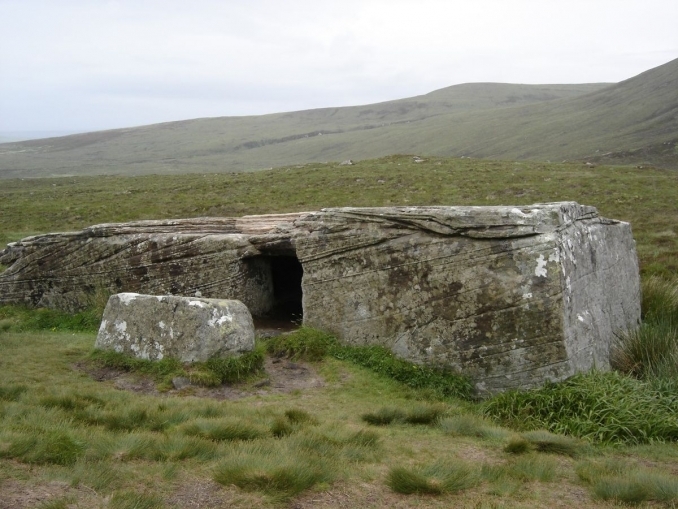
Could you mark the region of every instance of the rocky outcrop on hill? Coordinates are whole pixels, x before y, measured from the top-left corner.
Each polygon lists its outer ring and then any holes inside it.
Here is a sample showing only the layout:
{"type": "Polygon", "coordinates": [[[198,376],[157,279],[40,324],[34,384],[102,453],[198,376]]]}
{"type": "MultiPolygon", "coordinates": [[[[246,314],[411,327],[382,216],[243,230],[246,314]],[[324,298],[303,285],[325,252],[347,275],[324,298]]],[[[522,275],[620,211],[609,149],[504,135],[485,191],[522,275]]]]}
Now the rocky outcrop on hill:
{"type": "Polygon", "coordinates": [[[88,295],[100,288],[113,292],[139,292],[242,300],[256,318],[281,310],[303,313],[303,324],[334,332],[343,342],[356,345],[379,344],[414,362],[445,366],[470,374],[480,392],[539,385],[545,380],[560,380],[580,371],[608,366],[609,344],[615,330],[636,326],[640,316],[638,264],[629,224],[599,217],[595,208],[568,202],[516,207],[409,207],[324,209],[316,212],[236,218],[207,218],[97,225],[78,232],[35,236],[10,245],[0,255],[0,262],[9,268],[0,276],[0,302],[16,302],[74,310],[86,304],[88,295]]]}

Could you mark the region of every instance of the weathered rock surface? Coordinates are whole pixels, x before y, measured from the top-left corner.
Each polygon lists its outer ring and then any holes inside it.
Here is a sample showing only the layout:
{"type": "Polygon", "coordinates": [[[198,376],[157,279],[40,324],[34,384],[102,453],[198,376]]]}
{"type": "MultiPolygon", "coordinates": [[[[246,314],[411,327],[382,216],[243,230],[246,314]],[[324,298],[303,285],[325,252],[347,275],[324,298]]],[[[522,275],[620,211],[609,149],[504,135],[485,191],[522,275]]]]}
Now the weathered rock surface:
{"type": "Polygon", "coordinates": [[[110,297],[105,309],[95,345],[97,349],[112,350],[150,360],[159,360],[165,357],[173,357],[185,362],[207,361],[210,357],[221,357],[238,356],[253,349],[255,334],[252,317],[245,305],[236,300],[226,300],[191,298],[167,295],[162,296],[142,295],[134,293],[120,293],[110,297]]]}
{"type": "Polygon", "coordinates": [[[239,299],[258,317],[267,313],[283,298],[281,291],[296,286],[298,299],[303,301],[303,323],[332,332],[348,344],[380,344],[413,361],[452,367],[472,375],[480,391],[493,392],[507,388],[536,386],[547,380],[561,380],[579,371],[608,367],[609,344],[615,330],[635,326],[640,317],[638,264],[629,224],[599,217],[595,208],[568,202],[516,207],[409,207],[325,209],[317,212],[237,218],[207,218],[97,225],[80,232],[35,236],[10,245],[0,255],[0,262],[9,268],[0,276],[0,302],[19,302],[74,310],[83,306],[96,289],[239,299]]]}

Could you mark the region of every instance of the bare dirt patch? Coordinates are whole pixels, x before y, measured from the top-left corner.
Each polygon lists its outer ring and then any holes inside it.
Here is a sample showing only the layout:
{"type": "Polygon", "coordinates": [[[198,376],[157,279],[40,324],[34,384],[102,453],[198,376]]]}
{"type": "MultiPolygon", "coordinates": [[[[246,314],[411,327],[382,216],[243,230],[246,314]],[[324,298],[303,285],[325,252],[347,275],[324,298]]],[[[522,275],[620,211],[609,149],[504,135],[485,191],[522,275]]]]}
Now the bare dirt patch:
{"type": "Polygon", "coordinates": [[[325,382],[319,374],[314,366],[308,363],[267,357],[265,361],[265,371],[262,377],[252,382],[210,388],[191,385],[178,389],[162,392],[158,390],[157,385],[151,377],[124,371],[119,369],[95,366],[87,362],[76,363],[73,368],[85,372],[96,381],[108,383],[117,389],[146,394],[185,395],[208,398],[233,400],[255,395],[279,394],[312,389],[325,386],[325,382]]]}
{"type": "Polygon", "coordinates": [[[240,492],[237,488],[227,488],[213,481],[199,478],[185,479],[174,488],[171,494],[165,500],[167,507],[182,509],[225,508],[237,506],[260,507],[265,504],[263,497],[257,494],[240,492]]]}
{"type": "Polygon", "coordinates": [[[73,488],[67,483],[63,482],[53,481],[38,485],[32,483],[27,481],[21,481],[10,479],[0,481],[0,509],[25,509],[39,507],[47,503],[61,499],[68,498],[76,498],[81,501],[87,501],[86,505],[78,505],[73,507],[88,507],[93,508],[98,506],[93,495],[80,488],[73,488]]]}

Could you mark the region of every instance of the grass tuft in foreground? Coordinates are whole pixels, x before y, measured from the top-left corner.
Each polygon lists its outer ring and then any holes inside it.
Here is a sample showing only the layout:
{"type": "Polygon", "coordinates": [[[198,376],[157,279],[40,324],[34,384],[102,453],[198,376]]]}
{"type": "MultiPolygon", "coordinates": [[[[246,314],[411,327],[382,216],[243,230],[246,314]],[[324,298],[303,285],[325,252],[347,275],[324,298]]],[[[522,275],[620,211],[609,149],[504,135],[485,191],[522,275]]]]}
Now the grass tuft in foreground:
{"type": "Polygon", "coordinates": [[[380,426],[392,424],[434,425],[438,421],[445,411],[444,407],[432,405],[420,405],[406,411],[398,408],[383,407],[375,412],[367,413],[362,415],[361,419],[369,424],[380,426]]]}
{"type": "Polygon", "coordinates": [[[554,434],[544,430],[534,430],[536,431],[527,432],[522,435],[525,440],[538,452],[557,454],[575,457],[581,453],[581,445],[575,440],[569,437],[554,434]]]}
{"type": "Polygon", "coordinates": [[[405,494],[429,494],[438,495],[446,493],[454,493],[474,486],[480,483],[481,479],[478,469],[462,462],[440,462],[428,466],[411,468],[401,467],[395,467],[390,470],[387,477],[386,483],[394,492],[405,494]]]}
{"type": "Polygon", "coordinates": [[[605,500],[611,500],[628,504],[637,504],[648,501],[665,502],[674,502],[678,500],[678,479],[671,475],[656,471],[630,466],[619,461],[589,461],[579,464],[576,469],[577,475],[581,481],[590,486],[596,497],[605,500]]]}
{"type": "Polygon", "coordinates": [[[189,436],[194,436],[218,442],[220,441],[253,440],[268,436],[268,431],[254,423],[236,419],[229,418],[225,419],[208,419],[196,420],[183,427],[183,433],[189,436]]]}
{"type": "Polygon", "coordinates": [[[40,434],[26,435],[10,444],[5,450],[0,449],[0,457],[14,458],[26,463],[37,464],[73,465],[85,450],[85,445],[66,431],[51,430],[40,434]]]}
{"type": "Polygon", "coordinates": [[[330,334],[311,328],[302,326],[292,333],[278,336],[268,339],[266,343],[266,349],[273,357],[286,357],[294,359],[315,362],[322,360],[325,356],[330,355],[338,346],[337,340],[330,334]]]}
{"type": "Polygon", "coordinates": [[[479,416],[470,414],[459,414],[444,419],[440,422],[440,426],[444,433],[455,436],[465,436],[483,439],[502,439],[507,437],[510,432],[502,428],[493,425],[486,420],[479,416]]]}
{"type": "Polygon", "coordinates": [[[508,480],[524,482],[538,481],[543,482],[549,482],[553,480],[556,474],[558,465],[556,461],[550,457],[531,454],[511,459],[505,463],[497,464],[489,464],[483,465],[482,472],[483,478],[491,482],[498,483],[508,480]]]}
{"type": "Polygon", "coordinates": [[[611,352],[611,363],[615,369],[642,379],[675,379],[678,375],[678,278],[667,279],[657,276],[645,278],[642,285],[642,293],[643,323],[637,328],[619,333],[611,352]]]}
{"type": "Polygon", "coordinates": [[[622,444],[638,444],[656,441],[678,441],[678,398],[661,392],[652,385],[615,372],[592,372],[574,376],[563,382],[546,384],[542,388],[528,391],[510,391],[497,395],[483,404],[483,413],[510,427],[525,430],[544,428],[553,433],[589,439],[596,442],[622,444]]]}

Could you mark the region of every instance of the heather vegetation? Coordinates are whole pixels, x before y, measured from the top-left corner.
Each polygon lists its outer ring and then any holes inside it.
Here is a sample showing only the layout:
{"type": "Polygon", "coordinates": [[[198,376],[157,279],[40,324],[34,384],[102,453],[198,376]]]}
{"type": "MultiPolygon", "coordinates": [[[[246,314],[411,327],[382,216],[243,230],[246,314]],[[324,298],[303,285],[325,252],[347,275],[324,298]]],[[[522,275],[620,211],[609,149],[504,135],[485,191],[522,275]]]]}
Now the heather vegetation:
{"type": "Polygon", "coordinates": [[[186,365],[170,358],[156,364],[116,354],[92,351],[103,296],[93,298],[91,310],[75,315],[15,306],[0,306],[0,507],[108,508],[251,507],[334,507],[340,504],[370,507],[541,507],[546,506],[609,507],[622,503],[652,506],[678,504],[678,420],[677,347],[678,304],[676,223],[678,219],[676,173],[648,169],[433,159],[417,164],[404,155],[348,166],[316,165],[243,175],[6,181],[3,187],[0,233],[6,241],[31,233],[79,228],[95,222],[185,216],[279,212],[345,205],[436,204],[516,204],[569,199],[597,206],[605,216],[632,221],[643,270],[643,325],[636,331],[620,331],[614,349],[615,372],[586,374],[530,391],[509,392],[484,401],[475,401],[468,380],[458,374],[405,362],[380,347],[346,347],[326,333],[302,327],[293,334],[258,340],[255,352],[237,359],[186,365]],[[267,391],[266,362],[308,366],[324,384],[311,390],[267,391]],[[216,399],[210,391],[222,387],[239,388],[236,398],[216,399]],[[192,384],[176,390],[171,381],[180,376],[192,384]]]}

